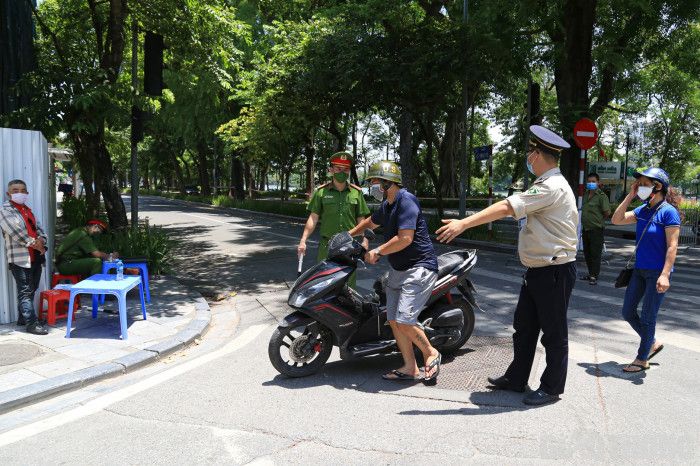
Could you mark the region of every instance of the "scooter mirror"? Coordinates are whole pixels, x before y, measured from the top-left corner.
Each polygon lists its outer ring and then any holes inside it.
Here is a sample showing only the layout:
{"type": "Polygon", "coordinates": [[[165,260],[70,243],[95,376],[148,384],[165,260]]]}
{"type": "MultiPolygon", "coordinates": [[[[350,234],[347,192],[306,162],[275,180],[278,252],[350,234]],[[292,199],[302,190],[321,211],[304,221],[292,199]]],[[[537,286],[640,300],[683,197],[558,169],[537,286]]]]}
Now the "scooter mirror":
{"type": "Polygon", "coordinates": [[[375,239],[376,237],[375,233],[370,229],[365,229],[364,232],[364,237],[370,241],[375,239]]]}
{"type": "Polygon", "coordinates": [[[357,269],[367,269],[367,267],[364,261],[360,259],[358,259],[357,262],[357,269]]]}

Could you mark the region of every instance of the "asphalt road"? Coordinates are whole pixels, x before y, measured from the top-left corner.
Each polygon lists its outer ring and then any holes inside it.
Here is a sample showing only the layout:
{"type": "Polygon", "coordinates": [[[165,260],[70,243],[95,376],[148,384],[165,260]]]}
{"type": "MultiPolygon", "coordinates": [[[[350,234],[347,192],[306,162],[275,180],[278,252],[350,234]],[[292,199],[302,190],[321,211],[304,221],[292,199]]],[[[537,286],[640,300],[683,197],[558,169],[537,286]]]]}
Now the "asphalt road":
{"type": "MultiPolygon", "coordinates": [[[[200,344],[137,372],[90,386],[0,417],[0,464],[378,464],[612,464],[627,463],[696,464],[700,461],[698,385],[700,283],[696,271],[681,260],[660,314],[656,337],[666,345],[650,371],[631,376],[620,373],[621,364],[633,360],[638,339],[619,315],[623,292],[610,285],[621,262],[606,265],[598,287],[578,282],[570,306],[570,357],[567,390],[558,404],[529,410],[515,394],[476,390],[403,385],[380,380],[379,375],[401,363],[396,356],[375,357],[353,362],[338,361],[336,351],[320,374],[294,381],[278,375],[267,359],[267,342],[285,308],[286,291],[296,276],[295,246],[302,229],[298,223],[248,213],[228,212],[156,198],[142,199],[141,214],[171,230],[179,242],[176,257],[176,276],[207,295],[236,295],[213,307],[213,326],[200,344]]],[[[473,275],[483,313],[478,313],[475,336],[502,337],[504,352],[509,350],[510,323],[522,272],[515,256],[482,252],[473,275]]],[[[367,289],[386,264],[359,271],[358,284],[367,289]]],[[[475,351],[458,356],[476,363],[487,363],[490,353],[475,351]]],[[[536,372],[530,382],[537,384],[536,372]]]]}

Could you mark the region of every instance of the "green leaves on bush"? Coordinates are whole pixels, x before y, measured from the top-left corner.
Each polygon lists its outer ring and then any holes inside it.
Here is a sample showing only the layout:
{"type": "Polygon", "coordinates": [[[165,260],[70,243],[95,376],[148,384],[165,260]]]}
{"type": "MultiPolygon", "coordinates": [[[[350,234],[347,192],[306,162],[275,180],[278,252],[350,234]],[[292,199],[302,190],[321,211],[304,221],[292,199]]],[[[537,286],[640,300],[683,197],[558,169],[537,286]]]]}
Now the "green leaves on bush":
{"type": "Polygon", "coordinates": [[[166,231],[162,227],[145,224],[140,224],[137,230],[127,229],[116,231],[110,231],[96,238],[95,242],[99,249],[106,252],[117,251],[121,257],[146,257],[150,274],[160,275],[171,272],[173,242],[166,231]]]}
{"type": "Polygon", "coordinates": [[[85,226],[87,220],[87,203],[84,197],[65,197],[64,198],[61,204],[61,221],[71,230],[78,227],[85,226]]]}
{"type": "Polygon", "coordinates": [[[284,202],[277,200],[252,200],[248,199],[239,201],[224,195],[219,195],[212,198],[212,204],[216,206],[229,207],[255,211],[285,215],[296,217],[304,218],[308,216],[306,208],[306,203],[284,202]]]}

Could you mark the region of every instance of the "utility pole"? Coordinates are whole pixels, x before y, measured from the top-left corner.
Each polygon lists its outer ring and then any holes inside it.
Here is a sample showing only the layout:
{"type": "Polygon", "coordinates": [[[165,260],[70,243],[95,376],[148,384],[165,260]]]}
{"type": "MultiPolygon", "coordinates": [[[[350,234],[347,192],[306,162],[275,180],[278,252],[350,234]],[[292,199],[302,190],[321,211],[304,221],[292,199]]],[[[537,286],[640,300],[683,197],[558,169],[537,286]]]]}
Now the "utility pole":
{"type": "Polygon", "coordinates": [[[628,164],[629,156],[630,134],[629,126],[626,131],[626,140],[625,161],[624,165],[623,186],[623,191],[622,198],[624,199],[627,193],[626,188],[627,190],[627,178],[628,164]]]}
{"type": "Polygon", "coordinates": [[[529,129],[531,117],[532,103],[532,78],[528,77],[527,93],[526,112],[525,135],[524,139],[525,157],[521,163],[525,164],[524,165],[524,191],[529,188],[529,181],[530,174],[527,168],[527,157],[529,146],[529,129]]]}
{"type": "Polygon", "coordinates": [[[138,224],[138,193],[139,187],[137,146],[139,137],[140,126],[142,123],[136,103],[138,92],[138,27],[136,19],[132,12],[132,46],[131,69],[132,101],[131,142],[131,224],[132,230],[136,231],[138,224]]]}
{"type": "MultiPolygon", "coordinates": [[[[466,133],[467,129],[468,107],[467,73],[465,70],[465,72],[462,89],[463,112],[462,131],[462,144],[460,156],[459,210],[460,219],[466,217],[466,189],[467,167],[467,140],[466,133]]],[[[464,0],[463,5],[463,23],[465,27],[465,33],[468,20],[468,0],[464,0]]]]}

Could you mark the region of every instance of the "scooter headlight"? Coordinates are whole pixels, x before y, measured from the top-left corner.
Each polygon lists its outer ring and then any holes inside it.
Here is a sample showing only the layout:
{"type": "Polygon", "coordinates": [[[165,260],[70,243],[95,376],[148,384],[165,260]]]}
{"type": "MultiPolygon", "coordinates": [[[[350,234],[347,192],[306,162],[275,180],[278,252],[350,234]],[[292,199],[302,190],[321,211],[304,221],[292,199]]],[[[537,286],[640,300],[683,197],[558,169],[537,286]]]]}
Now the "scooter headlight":
{"type": "Polygon", "coordinates": [[[325,288],[329,286],[335,279],[331,277],[313,284],[313,285],[303,288],[292,294],[288,302],[291,306],[299,307],[303,305],[305,301],[321,292],[325,288]]]}

